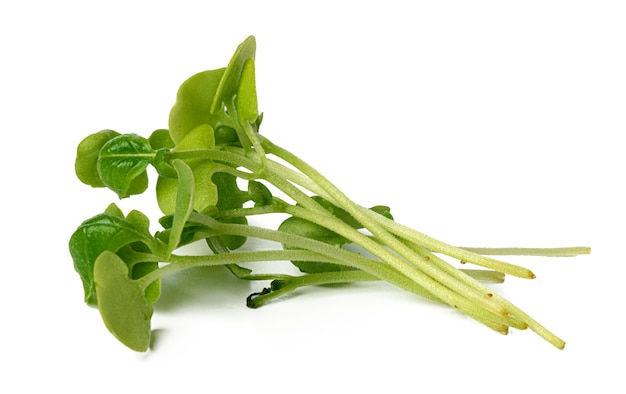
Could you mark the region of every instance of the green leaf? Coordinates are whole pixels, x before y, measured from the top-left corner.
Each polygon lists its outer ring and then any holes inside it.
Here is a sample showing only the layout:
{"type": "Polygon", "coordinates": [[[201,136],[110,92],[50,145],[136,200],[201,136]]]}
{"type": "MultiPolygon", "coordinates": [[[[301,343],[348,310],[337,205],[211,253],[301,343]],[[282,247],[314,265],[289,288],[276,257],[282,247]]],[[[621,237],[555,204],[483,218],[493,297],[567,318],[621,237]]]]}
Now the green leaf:
{"type": "Polygon", "coordinates": [[[180,241],[182,232],[186,222],[193,209],[195,188],[194,185],[194,176],[190,167],[183,160],[175,159],[172,164],[178,175],[178,185],[176,199],[175,210],[173,216],[173,221],[169,237],[167,252],[168,257],[178,246],[180,241]]]}
{"type": "Polygon", "coordinates": [[[213,149],[215,146],[215,137],[213,128],[208,124],[200,124],[189,131],[177,144],[175,148],[176,151],[191,150],[213,149]]]}
{"type": "MultiPolygon", "coordinates": [[[[243,236],[226,234],[217,236],[224,247],[225,246],[228,250],[234,250],[238,249],[244,245],[247,239],[247,238],[243,236]]],[[[246,225],[249,224],[246,217],[232,217],[228,218],[219,218],[218,220],[223,223],[246,225]]],[[[210,242],[208,246],[211,246],[210,242]]]]}
{"type": "Polygon", "coordinates": [[[77,148],[77,152],[75,162],[75,173],[81,182],[94,187],[106,187],[101,179],[97,169],[98,156],[103,145],[120,134],[112,130],[102,130],[102,131],[92,134],[87,137],[80,142],[77,148]]]}
{"type": "MultiPolygon", "coordinates": [[[[194,180],[195,193],[193,210],[202,211],[208,207],[216,205],[218,200],[218,188],[211,179],[215,171],[215,164],[209,161],[205,161],[195,165],[192,169],[194,180]]],[[[179,186],[179,182],[178,178],[173,178],[160,176],[157,181],[156,189],[158,205],[163,214],[168,215],[173,214],[176,209],[176,198],[179,186]]]]}
{"type": "Polygon", "coordinates": [[[152,149],[148,140],[135,134],[124,134],[113,138],[105,143],[100,151],[98,159],[97,168],[98,172],[103,183],[109,188],[118,194],[121,199],[129,196],[129,195],[142,193],[148,187],[148,180],[146,171],[146,167],[150,164],[155,155],[155,151],[152,149]]]}
{"type": "MultiPolygon", "coordinates": [[[[296,217],[290,217],[281,223],[278,230],[292,234],[297,235],[316,240],[340,247],[349,242],[346,238],[322,226],[304,219],[296,217]]],[[[316,273],[342,271],[350,269],[349,267],[337,264],[313,261],[293,261],[291,262],[303,272],[308,273],[316,273]]],[[[297,249],[289,245],[283,244],[283,249],[297,249]]]]}
{"type": "Polygon", "coordinates": [[[238,117],[240,123],[246,122],[254,123],[258,117],[258,105],[256,88],[255,75],[254,59],[250,58],[244,64],[236,98],[236,104],[238,117]]]}
{"type": "Polygon", "coordinates": [[[247,192],[242,191],[237,184],[237,177],[229,173],[223,172],[215,172],[211,178],[213,183],[217,186],[218,192],[218,200],[216,206],[220,211],[241,208],[245,202],[249,200],[249,196],[247,192]]]}
{"type": "Polygon", "coordinates": [[[380,206],[374,206],[369,209],[391,220],[394,220],[390,210],[390,207],[386,206],[378,205],[380,206]]]}
{"type": "MultiPolygon", "coordinates": [[[[364,226],[356,220],[353,216],[343,209],[334,204],[320,196],[312,196],[311,198],[314,200],[331,213],[336,217],[352,227],[356,229],[360,229],[364,226]]],[[[390,208],[386,206],[375,206],[369,209],[371,210],[393,220],[393,218],[390,212],[390,208]]]]}
{"type": "Polygon", "coordinates": [[[159,129],[154,131],[148,139],[151,146],[153,150],[166,149],[172,149],[175,145],[171,138],[169,130],[165,129],[159,129]]]}
{"type": "Polygon", "coordinates": [[[199,125],[204,124],[209,124],[216,127],[217,117],[212,114],[210,110],[220,83],[227,68],[221,68],[219,69],[206,71],[195,74],[184,82],[180,87],[178,91],[176,101],[169,114],[169,131],[171,139],[176,144],[182,140],[186,134],[199,125]]]}
{"type": "MultiPolygon", "coordinates": [[[[131,279],[139,279],[147,274],[156,270],[159,268],[159,264],[156,262],[141,262],[133,265],[131,273],[131,279]]],[[[148,301],[152,303],[156,302],[159,298],[161,293],[161,280],[157,279],[148,286],[145,291],[145,296],[148,301]]]]}
{"type": "Polygon", "coordinates": [[[272,193],[263,183],[252,180],[248,182],[248,192],[251,200],[254,202],[255,206],[260,206],[269,205],[274,202],[272,193]]]}
{"type": "MultiPolygon", "coordinates": [[[[217,208],[221,211],[242,208],[244,203],[249,200],[249,194],[239,189],[237,182],[237,178],[231,174],[223,172],[218,172],[213,175],[212,179],[218,189],[218,195],[217,208]]],[[[234,250],[239,248],[245,244],[247,238],[243,236],[227,235],[221,235],[217,238],[230,250],[234,250]]],[[[225,223],[247,225],[249,221],[244,217],[233,217],[231,218],[218,218],[219,221],[225,223]]]]}
{"type": "Polygon", "coordinates": [[[123,219],[125,218],[123,211],[114,203],[111,203],[104,211],[105,214],[108,214],[119,217],[123,219]]]}
{"type": "Polygon", "coordinates": [[[114,252],[104,251],[96,259],[94,267],[94,275],[95,285],[98,301],[98,309],[107,328],[118,340],[131,349],[140,352],[148,351],[151,337],[151,317],[153,313],[153,307],[146,297],[144,289],[137,281],[130,279],[127,264],[118,256],[114,252]]]}
{"type": "Polygon", "coordinates": [[[231,127],[222,125],[223,126],[218,126],[215,130],[215,144],[219,146],[227,145],[236,146],[240,146],[239,137],[235,129],[231,127]]]}
{"type": "MultiPolygon", "coordinates": [[[[204,239],[209,236],[211,231],[206,228],[206,226],[191,222],[187,222],[183,229],[179,243],[179,247],[185,245],[204,239]]],[[[159,218],[159,223],[163,226],[164,230],[156,233],[155,237],[163,242],[167,243],[168,242],[173,222],[173,215],[167,215],[159,218]]]]}
{"type": "Polygon", "coordinates": [[[93,302],[94,284],[93,270],[96,258],[104,251],[116,252],[124,246],[136,242],[141,242],[149,246],[154,246],[154,238],[143,228],[137,228],[134,224],[122,217],[109,213],[102,213],[83,222],[72,235],[69,242],[69,249],[73,260],[74,266],[82,281],[84,290],[84,298],[86,302],[93,302]]]}
{"type": "Polygon", "coordinates": [[[250,36],[240,44],[233,55],[221,79],[210,108],[211,114],[217,114],[223,110],[225,106],[231,104],[239,89],[240,82],[245,63],[250,59],[254,60],[256,51],[256,41],[254,36],[250,36]]]}

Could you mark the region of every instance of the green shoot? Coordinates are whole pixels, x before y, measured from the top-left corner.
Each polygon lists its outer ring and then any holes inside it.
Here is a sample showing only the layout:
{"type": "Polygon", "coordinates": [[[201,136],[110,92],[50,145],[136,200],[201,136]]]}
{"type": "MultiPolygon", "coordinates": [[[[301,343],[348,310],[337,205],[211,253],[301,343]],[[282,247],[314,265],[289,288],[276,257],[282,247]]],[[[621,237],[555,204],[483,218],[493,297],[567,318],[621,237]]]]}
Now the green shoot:
{"type": "Polygon", "coordinates": [[[397,287],[464,313],[499,333],[505,334],[511,329],[530,329],[559,349],[564,349],[565,342],[490,288],[488,283],[502,283],[506,274],[531,279],[536,276],[528,269],[490,257],[499,255],[570,256],[591,253],[588,247],[550,248],[482,248],[456,247],[428,236],[396,221],[387,206],[381,205],[368,208],[358,205],[312,166],[260,133],[262,114],[258,112],[255,70],[256,41],[251,35],[237,48],[227,67],[198,73],[181,84],[169,117],[169,129],[158,129],[147,138],[105,130],[89,135],[78,145],[75,170],[80,181],[92,187],[107,187],[123,199],[148,190],[148,166],[157,171],[155,194],[162,215],[159,219],[162,230],[151,234],[149,218],[137,210],[125,214],[114,204],[81,224],[70,238],[69,247],[75,268],[83,283],[85,301],[97,305],[106,326],[123,344],[138,352],[150,349],[151,316],[161,293],[161,279],[173,272],[199,266],[223,266],[239,279],[265,283],[245,300],[248,307],[257,308],[307,286],[383,280],[397,287]],[[255,267],[271,261],[291,261],[301,274],[255,272],[255,267]],[[249,225],[248,217],[278,214],[287,218],[276,228],[249,225]],[[204,242],[212,252],[202,256],[189,256],[178,253],[181,247],[196,242],[204,242]],[[278,247],[249,251],[239,250],[251,238],[275,242],[278,247]],[[442,255],[482,267],[478,269],[459,269],[445,260],[442,255]]]}

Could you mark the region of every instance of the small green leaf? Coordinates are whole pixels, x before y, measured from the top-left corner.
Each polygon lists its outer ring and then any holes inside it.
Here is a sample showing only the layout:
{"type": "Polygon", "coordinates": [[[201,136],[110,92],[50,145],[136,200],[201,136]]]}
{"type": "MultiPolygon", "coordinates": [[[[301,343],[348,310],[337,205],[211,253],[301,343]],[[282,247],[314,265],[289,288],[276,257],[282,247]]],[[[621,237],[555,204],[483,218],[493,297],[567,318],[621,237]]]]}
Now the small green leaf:
{"type": "Polygon", "coordinates": [[[104,211],[105,214],[108,214],[119,217],[123,219],[125,217],[123,212],[115,203],[111,203],[104,211]]]}
{"type": "Polygon", "coordinates": [[[87,137],[80,142],[77,148],[77,153],[75,161],[75,172],[80,181],[93,187],[106,187],[101,179],[97,169],[98,156],[103,145],[120,134],[112,130],[102,130],[102,131],[92,134],[87,137]]]}
{"type": "Polygon", "coordinates": [[[223,126],[218,126],[215,130],[215,144],[219,146],[225,145],[229,145],[240,146],[239,137],[235,129],[231,127],[222,125],[223,126]]]}
{"type": "MultiPolygon", "coordinates": [[[[301,236],[323,242],[340,247],[350,241],[346,238],[322,226],[304,219],[296,217],[290,217],[281,223],[278,230],[292,234],[301,236]]],[[[293,261],[291,262],[303,272],[308,273],[315,273],[341,271],[347,270],[351,268],[342,265],[324,262],[308,261],[293,261]]],[[[295,249],[288,245],[283,245],[283,249],[295,249]]]]}
{"type": "Polygon", "coordinates": [[[223,68],[215,70],[211,70],[198,73],[186,80],[180,87],[178,91],[176,101],[169,114],[169,130],[171,139],[176,144],[181,141],[188,132],[199,125],[204,124],[216,125],[217,120],[216,116],[212,115],[210,110],[220,83],[226,69],[223,68]]]}
{"type": "Polygon", "coordinates": [[[241,208],[245,202],[249,200],[248,193],[241,190],[237,184],[237,177],[231,174],[224,172],[215,172],[212,177],[212,182],[218,187],[218,200],[216,205],[219,210],[227,210],[241,208]]]}
{"type": "MultiPolygon", "coordinates": [[[[202,211],[217,204],[218,198],[218,188],[211,179],[215,171],[215,164],[209,161],[205,161],[195,165],[192,169],[195,184],[194,209],[198,211],[202,211]]],[[[173,214],[176,208],[176,200],[179,184],[178,178],[173,178],[160,176],[157,181],[156,189],[158,205],[164,215],[173,214]]]]}
{"type": "Polygon", "coordinates": [[[158,150],[157,149],[155,156],[152,161],[152,165],[160,176],[171,178],[176,178],[177,174],[167,159],[166,156],[171,150],[163,148],[158,150]]]}
{"type": "MultiPolygon", "coordinates": [[[[334,204],[320,196],[312,196],[311,198],[331,213],[336,217],[357,230],[363,228],[362,224],[357,221],[353,216],[343,209],[334,204]]],[[[371,210],[393,220],[393,218],[390,212],[390,208],[386,206],[375,206],[369,209],[371,210]]]]}
{"type": "Polygon", "coordinates": [[[175,145],[171,138],[169,130],[165,129],[159,129],[154,131],[148,139],[151,146],[153,150],[166,149],[172,149],[175,145]]]}
{"type": "Polygon", "coordinates": [[[124,134],[113,138],[105,143],[100,151],[98,159],[97,168],[98,172],[103,183],[109,188],[118,194],[121,199],[129,196],[129,195],[142,193],[148,187],[148,180],[146,171],[146,167],[150,164],[155,155],[155,151],[152,149],[148,140],[135,134],[124,134]]]}
{"type": "MultiPolygon", "coordinates": [[[[219,235],[218,237],[222,243],[226,248],[230,250],[234,250],[238,249],[244,245],[247,239],[247,238],[243,236],[233,235],[219,235]]],[[[248,224],[246,217],[233,217],[229,218],[220,218],[219,221],[223,223],[235,224],[246,225],[248,224]]]]}
{"type": "Polygon", "coordinates": [[[256,41],[254,36],[250,36],[240,44],[233,55],[221,79],[210,108],[211,114],[217,114],[223,110],[225,106],[231,103],[238,91],[243,68],[246,62],[250,59],[254,60],[256,51],[256,41]]]}
{"type": "Polygon", "coordinates": [[[149,219],[146,215],[141,212],[137,210],[131,210],[126,217],[126,220],[136,229],[140,232],[144,234],[150,234],[150,223],[149,219]]]}
{"type": "Polygon", "coordinates": [[[186,222],[193,209],[195,189],[194,184],[194,176],[190,167],[183,160],[175,159],[172,164],[178,175],[178,185],[176,197],[175,210],[173,216],[173,221],[169,237],[167,252],[168,257],[178,246],[180,241],[182,232],[186,222]]]}
{"type": "MultiPolygon", "coordinates": [[[[213,175],[212,180],[218,188],[218,196],[217,207],[220,211],[236,209],[243,207],[244,202],[249,201],[249,194],[239,189],[237,182],[237,178],[233,175],[223,172],[218,172],[213,175]]],[[[222,235],[218,237],[224,246],[230,250],[234,250],[239,248],[245,244],[247,238],[243,236],[227,235],[222,235]]],[[[226,223],[247,225],[249,221],[244,217],[233,217],[231,218],[218,218],[220,222],[226,223]]]]}
{"type": "Polygon", "coordinates": [[[153,305],[147,300],[145,291],[138,282],[129,278],[128,268],[125,262],[113,252],[103,251],[96,260],[94,267],[94,277],[99,311],[106,326],[109,330],[118,340],[131,349],[140,352],[147,351],[150,345],[151,333],[151,318],[153,311],[153,305]]]}
{"type": "Polygon", "coordinates": [[[248,182],[248,191],[250,198],[255,204],[255,206],[260,206],[269,205],[273,203],[273,197],[271,192],[263,183],[252,180],[248,182]]]}

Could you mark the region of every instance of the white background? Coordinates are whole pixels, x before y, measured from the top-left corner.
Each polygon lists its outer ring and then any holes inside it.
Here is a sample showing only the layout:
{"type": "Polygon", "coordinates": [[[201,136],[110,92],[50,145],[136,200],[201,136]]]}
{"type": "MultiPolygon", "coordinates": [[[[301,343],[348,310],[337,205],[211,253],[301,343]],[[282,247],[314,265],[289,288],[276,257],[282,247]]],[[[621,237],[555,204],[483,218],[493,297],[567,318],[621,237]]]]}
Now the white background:
{"type": "MultiPolygon", "coordinates": [[[[626,92],[626,10],[622,2],[586,1],[295,2],[180,1],[108,2],[35,1],[3,2],[0,8],[0,106],[2,125],[2,263],[0,293],[0,392],[84,391],[93,392],[211,392],[228,393],[303,392],[547,392],[624,393],[623,281],[624,277],[624,144],[626,92]],[[531,281],[512,278],[494,288],[567,341],[566,350],[558,351],[529,331],[515,331],[504,337],[451,310],[434,305],[380,283],[335,289],[310,289],[257,310],[246,309],[243,299],[262,285],[238,282],[219,270],[195,270],[167,279],[154,316],[155,348],[143,355],[124,348],[107,332],[97,311],[82,304],[82,288],[67,249],[68,238],[80,222],[118,200],[111,192],[83,186],[72,173],[76,145],[84,136],[105,128],[148,135],[152,130],[164,127],[179,84],[197,71],[225,66],[237,45],[251,33],[257,37],[257,78],[260,106],[265,115],[262,133],[310,162],[362,205],[389,204],[397,220],[450,243],[465,246],[592,246],[592,255],[568,259],[520,258],[509,260],[531,268],[539,277],[531,281]]],[[[152,193],[118,202],[125,211],[136,208],[155,214],[152,193]]]]}

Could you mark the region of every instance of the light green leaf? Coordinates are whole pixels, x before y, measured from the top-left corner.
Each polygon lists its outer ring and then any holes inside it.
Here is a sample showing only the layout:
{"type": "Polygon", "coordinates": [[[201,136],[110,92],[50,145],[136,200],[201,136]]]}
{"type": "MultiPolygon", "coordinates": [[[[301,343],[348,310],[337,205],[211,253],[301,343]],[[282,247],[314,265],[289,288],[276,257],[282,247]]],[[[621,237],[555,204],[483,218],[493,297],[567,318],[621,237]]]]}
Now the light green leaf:
{"type": "Polygon", "coordinates": [[[148,139],[151,146],[153,150],[166,149],[170,149],[174,147],[174,143],[171,138],[169,130],[165,129],[157,129],[152,133],[148,139]]]}
{"type": "Polygon", "coordinates": [[[186,80],[179,88],[176,101],[169,114],[169,130],[172,141],[177,144],[183,139],[186,134],[199,125],[204,124],[210,124],[216,127],[216,117],[211,114],[210,110],[219,85],[226,69],[222,68],[215,70],[211,70],[198,73],[186,80]]]}
{"type": "Polygon", "coordinates": [[[254,123],[258,117],[258,106],[255,77],[255,68],[254,59],[248,59],[245,63],[242,72],[241,78],[238,89],[236,100],[237,113],[239,118],[239,122],[242,123],[246,122],[254,123]]]}
{"type": "Polygon", "coordinates": [[[215,148],[215,137],[213,128],[208,124],[200,124],[188,132],[177,144],[175,148],[176,151],[210,149],[215,148]]]}
{"type": "Polygon", "coordinates": [[[85,184],[95,187],[106,187],[101,179],[97,169],[98,158],[100,151],[104,144],[120,134],[112,130],[102,130],[102,131],[89,135],[78,144],[75,162],[75,172],[80,181],[85,184]]]}
{"type": "Polygon", "coordinates": [[[239,45],[231,59],[221,80],[211,106],[210,110],[211,114],[217,114],[223,110],[226,105],[232,103],[232,100],[238,91],[243,68],[246,62],[250,59],[254,60],[256,51],[256,41],[254,36],[250,36],[239,45]]]}
{"type": "Polygon", "coordinates": [[[99,311],[106,326],[113,335],[122,343],[133,350],[143,352],[148,350],[151,337],[151,318],[153,311],[153,306],[146,298],[145,292],[139,282],[130,279],[127,264],[118,256],[114,252],[104,251],[97,257],[94,268],[94,277],[99,311]]]}
{"type": "Polygon", "coordinates": [[[167,255],[168,256],[178,247],[183,229],[187,220],[193,209],[195,188],[194,185],[194,176],[190,167],[183,160],[176,159],[172,163],[178,175],[178,185],[176,197],[176,202],[172,225],[169,237],[167,255]]]}
{"type": "MultiPolygon", "coordinates": [[[[194,199],[194,209],[198,211],[202,211],[208,207],[216,205],[218,200],[218,189],[211,179],[215,171],[215,164],[211,162],[207,161],[196,165],[193,168],[195,194],[194,199]]],[[[176,178],[164,177],[162,176],[158,178],[156,188],[158,206],[164,215],[174,214],[176,207],[176,199],[179,180],[176,178]]]]}

